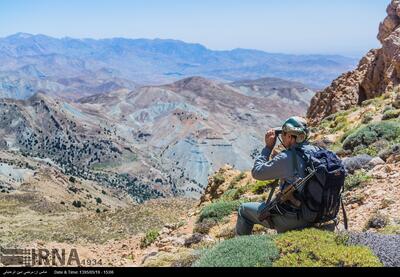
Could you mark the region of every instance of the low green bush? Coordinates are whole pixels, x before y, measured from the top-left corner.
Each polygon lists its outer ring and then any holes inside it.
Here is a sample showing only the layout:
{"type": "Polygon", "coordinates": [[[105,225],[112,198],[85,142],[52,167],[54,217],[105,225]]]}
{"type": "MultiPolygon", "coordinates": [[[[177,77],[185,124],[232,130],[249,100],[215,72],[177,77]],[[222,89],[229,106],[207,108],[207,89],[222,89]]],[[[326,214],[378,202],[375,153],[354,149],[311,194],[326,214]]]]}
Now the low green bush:
{"type": "Polygon", "coordinates": [[[362,246],[347,246],[342,243],[343,238],[338,238],[334,233],[315,229],[305,229],[307,230],[289,232],[278,236],[275,240],[281,256],[278,260],[274,262],[273,266],[278,267],[381,267],[382,264],[369,248],[362,246]]]}
{"type": "Polygon", "coordinates": [[[396,235],[400,235],[400,225],[390,225],[388,226],[387,226],[379,230],[379,233],[391,235],[395,234],[396,235]]]}
{"type": "Polygon", "coordinates": [[[385,112],[382,118],[382,120],[388,120],[398,118],[400,115],[400,109],[396,110],[390,110],[385,112]]]}
{"type": "Polygon", "coordinates": [[[140,248],[143,249],[149,246],[154,242],[155,242],[159,235],[159,234],[158,230],[149,230],[141,240],[140,244],[140,248]]]}
{"type": "Polygon", "coordinates": [[[373,157],[376,157],[385,150],[392,145],[386,140],[379,140],[374,143],[368,146],[363,145],[357,146],[358,147],[354,148],[353,155],[359,155],[366,154],[373,157]]]}
{"type": "Polygon", "coordinates": [[[218,186],[223,184],[225,181],[225,179],[223,175],[218,173],[214,175],[213,178],[214,184],[218,186]]]}
{"type": "Polygon", "coordinates": [[[362,120],[362,124],[366,124],[370,123],[373,119],[374,117],[374,113],[370,112],[369,112],[365,114],[364,113],[362,120]]]}
{"type": "Polygon", "coordinates": [[[256,181],[256,183],[252,185],[251,192],[254,194],[258,194],[256,195],[263,194],[265,192],[266,188],[274,182],[274,180],[270,180],[272,181],[256,181]]]}
{"type": "Polygon", "coordinates": [[[271,238],[267,236],[262,236],[245,236],[223,241],[212,248],[204,251],[198,260],[194,263],[194,267],[271,267],[273,261],[279,258],[279,252],[271,238]]]}
{"type": "Polygon", "coordinates": [[[367,146],[381,139],[384,139],[388,141],[392,141],[398,139],[400,136],[400,121],[382,121],[384,122],[374,123],[370,124],[360,129],[346,138],[343,143],[343,148],[346,150],[353,150],[357,147],[361,145],[367,146]]]}
{"type": "Polygon", "coordinates": [[[241,205],[242,201],[228,201],[220,200],[218,201],[210,204],[206,206],[202,209],[199,217],[198,222],[201,222],[206,219],[214,219],[218,221],[222,220],[225,217],[229,215],[233,212],[239,209],[240,205],[241,205]]]}
{"type": "Polygon", "coordinates": [[[237,189],[230,189],[226,191],[225,191],[223,195],[221,197],[222,200],[227,201],[231,201],[238,200],[240,196],[240,191],[237,189]]]}
{"type": "Polygon", "coordinates": [[[231,189],[235,188],[238,183],[242,180],[246,178],[246,173],[242,172],[237,176],[230,182],[229,189],[231,189]]]}
{"type": "Polygon", "coordinates": [[[336,132],[344,130],[347,130],[347,128],[349,124],[347,117],[349,115],[345,114],[343,115],[337,116],[335,120],[330,126],[330,128],[333,128],[333,131],[336,132]]]}
{"type": "Polygon", "coordinates": [[[347,176],[346,180],[345,181],[345,190],[353,190],[353,189],[362,185],[368,182],[373,178],[369,176],[366,173],[361,171],[356,171],[355,174],[347,176]]]}
{"type": "Polygon", "coordinates": [[[344,133],[341,138],[340,141],[342,144],[349,136],[354,134],[366,126],[364,123],[363,125],[361,125],[355,128],[353,128],[344,133]]]}
{"type": "Polygon", "coordinates": [[[373,157],[377,157],[379,152],[376,148],[377,147],[371,146],[367,147],[363,145],[362,145],[355,147],[352,154],[356,156],[356,155],[360,155],[365,154],[373,157]]]}

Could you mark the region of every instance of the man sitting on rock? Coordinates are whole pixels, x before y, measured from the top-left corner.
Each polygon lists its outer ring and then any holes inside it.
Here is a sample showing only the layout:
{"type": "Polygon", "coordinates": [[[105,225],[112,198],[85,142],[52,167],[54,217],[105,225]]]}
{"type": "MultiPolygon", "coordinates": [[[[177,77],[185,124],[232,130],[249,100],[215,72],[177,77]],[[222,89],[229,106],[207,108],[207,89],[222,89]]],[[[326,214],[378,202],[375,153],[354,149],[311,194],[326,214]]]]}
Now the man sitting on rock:
{"type": "MultiPolygon", "coordinates": [[[[271,155],[277,140],[276,129],[269,130],[265,136],[266,147],[262,151],[261,156],[257,158],[252,173],[254,179],[262,181],[280,179],[280,189],[283,190],[289,185],[295,182],[299,178],[304,178],[306,175],[306,163],[294,149],[300,147],[306,151],[318,151],[318,148],[307,143],[309,132],[306,120],[299,117],[292,117],[286,121],[280,131],[282,132],[281,141],[286,150],[271,159],[271,155]]],[[[301,229],[312,225],[302,217],[302,212],[297,208],[288,204],[281,207],[283,210],[283,215],[277,214],[272,215],[269,219],[261,222],[259,218],[261,213],[267,205],[266,203],[245,203],[240,206],[236,228],[236,233],[238,236],[251,235],[254,225],[259,224],[264,226],[269,229],[275,229],[280,233],[285,232],[290,230],[301,229]]]]}

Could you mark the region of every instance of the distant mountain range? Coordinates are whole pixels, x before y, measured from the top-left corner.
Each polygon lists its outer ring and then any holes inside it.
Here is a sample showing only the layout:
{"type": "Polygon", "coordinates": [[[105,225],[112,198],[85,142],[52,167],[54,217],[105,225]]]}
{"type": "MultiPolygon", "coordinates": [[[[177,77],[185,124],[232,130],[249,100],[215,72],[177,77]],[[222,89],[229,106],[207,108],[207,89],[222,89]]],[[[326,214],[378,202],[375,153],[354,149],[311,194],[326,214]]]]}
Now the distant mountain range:
{"type": "Polygon", "coordinates": [[[191,44],[175,40],[165,40],[129,39],[119,38],[96,40],[92,39],[54,38],[48,36],[20,33],[0,39],[0,97],[27,99],[38,91],[71,99],[75,99],[100,93],[104,93],[123,88],[132,89],[139,85],[157,85],[169,83],[188,77],[197,76],[227,82],[273,77],[304,83],[308,87],[315,90],[326,87],[334,79],[343,72],[352,69],[356,66],[357,60],[340,56],[273,54],[255,50],[237,49],[230,51],[212,51],[199,44],[191,44]]]}

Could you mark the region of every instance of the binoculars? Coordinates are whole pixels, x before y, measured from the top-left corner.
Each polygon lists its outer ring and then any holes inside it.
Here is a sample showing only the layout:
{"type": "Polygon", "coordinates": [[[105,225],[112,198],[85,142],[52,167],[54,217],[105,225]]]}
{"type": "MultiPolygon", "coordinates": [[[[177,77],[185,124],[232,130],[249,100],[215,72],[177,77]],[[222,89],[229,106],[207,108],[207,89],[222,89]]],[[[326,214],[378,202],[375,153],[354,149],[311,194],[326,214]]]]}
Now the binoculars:
{"type": "Polygon", "coordinates": [[[282,128],[276,128],[274,129],[275,131],[275,136],[277,137],[283,133],[283,132],[282,128]]]}

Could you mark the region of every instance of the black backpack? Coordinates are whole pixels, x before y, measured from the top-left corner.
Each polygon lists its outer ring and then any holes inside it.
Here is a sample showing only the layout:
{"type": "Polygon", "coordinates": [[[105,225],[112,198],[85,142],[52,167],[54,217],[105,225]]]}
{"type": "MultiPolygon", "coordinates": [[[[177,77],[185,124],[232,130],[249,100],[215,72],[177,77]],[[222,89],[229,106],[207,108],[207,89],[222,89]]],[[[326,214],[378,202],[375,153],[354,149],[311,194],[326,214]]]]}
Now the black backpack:
{"type": "MultiPolygon", "coordinates": [[[[347,230],[347,218],[342,199],[342,194],[344,190],[346,171],[343,163],[337,155],[328,150],[321,148],[317,151],[306,151],[301,148],[296,148],[296,152],[306,161],[307,166],[306,175],[315,170],[315,174],[311,178],[300,191],[296,192],[296,196],[302,203],[301,211],[303,218],[311,223],[325,223],[333,220],[337,222],[337,217],[341,204],[342,206],[345,227],[347,230]]],[[[294,155],[295,159],[297,155],[294,155]]]]}

